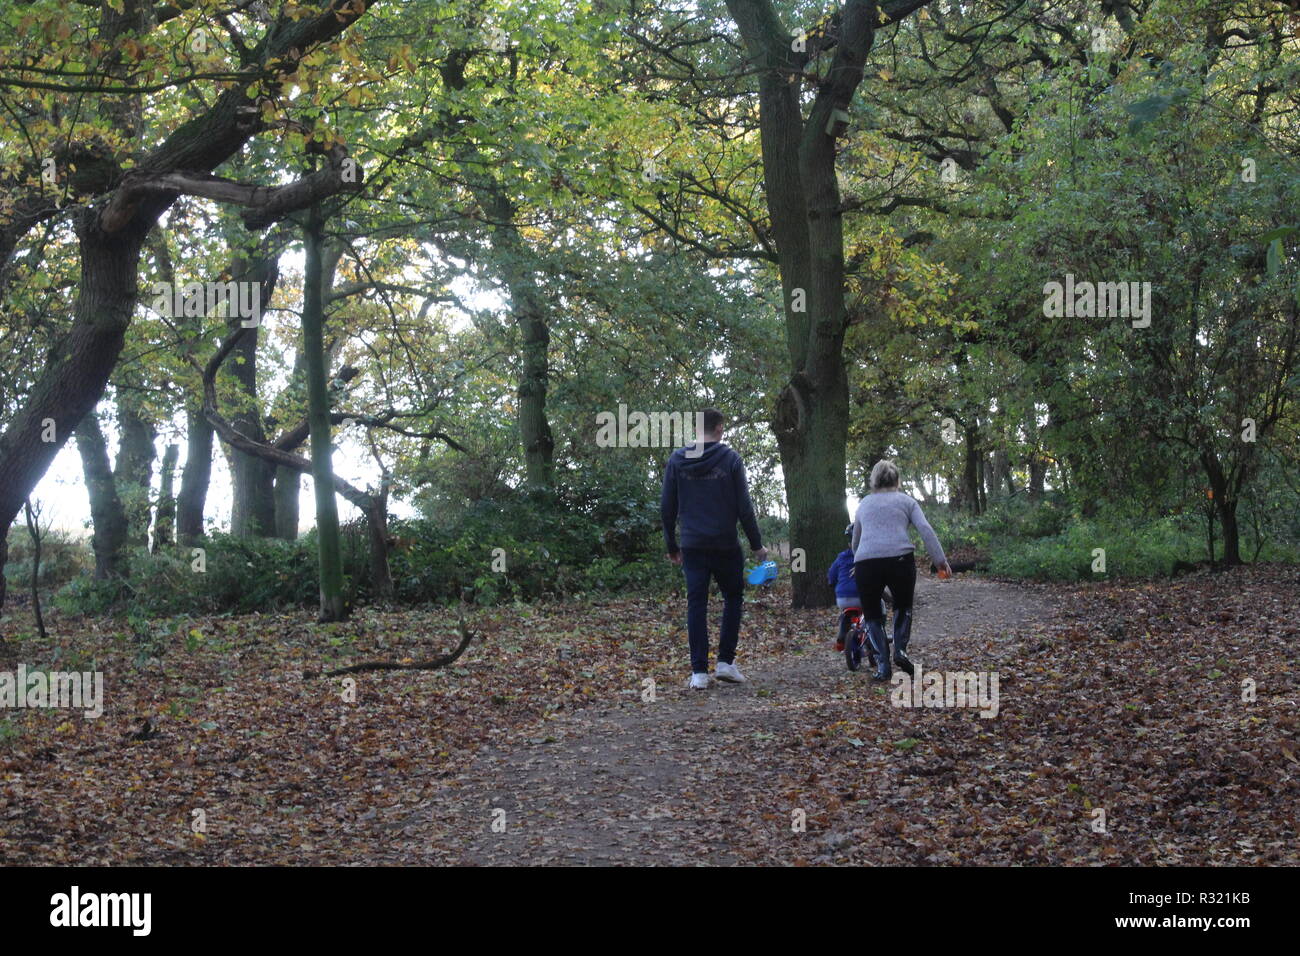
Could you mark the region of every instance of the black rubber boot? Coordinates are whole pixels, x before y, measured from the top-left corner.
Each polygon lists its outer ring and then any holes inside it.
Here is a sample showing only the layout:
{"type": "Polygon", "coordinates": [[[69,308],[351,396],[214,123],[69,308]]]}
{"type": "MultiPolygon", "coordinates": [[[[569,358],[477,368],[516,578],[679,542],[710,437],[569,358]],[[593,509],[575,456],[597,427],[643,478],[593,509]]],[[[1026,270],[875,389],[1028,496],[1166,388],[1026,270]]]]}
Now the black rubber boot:
{"type": "Polygon", "coordinates": [[[912,621],[912,611],[909,609],[896,614],[893,638],[894,647],[893,656],[893,661],[902,671],[910,676],[914,674],[914,668],[912,663],[905,653],[910,639],[910,633],[912,621]]]}
{"type": "Polygon", "coordinates": [[[873,679],[879,681],[885,681],[890,679],[892,672],[890,667],[889,658],[888,644],[883,622],[878,620],[867,620],[866,625],[867,633],[874,652],[876,669],[873,679]]]}
{"type": "MultiPolygon", "coordinates": [[[[868,638],[867,645],[867,657],[869,664],[873,669],[877,667],[877,656],[874,648],[868,638]]],[[[880,619],[887,634],[888,619],[886,606],[883,598],[880,603],[880,619]]]]}

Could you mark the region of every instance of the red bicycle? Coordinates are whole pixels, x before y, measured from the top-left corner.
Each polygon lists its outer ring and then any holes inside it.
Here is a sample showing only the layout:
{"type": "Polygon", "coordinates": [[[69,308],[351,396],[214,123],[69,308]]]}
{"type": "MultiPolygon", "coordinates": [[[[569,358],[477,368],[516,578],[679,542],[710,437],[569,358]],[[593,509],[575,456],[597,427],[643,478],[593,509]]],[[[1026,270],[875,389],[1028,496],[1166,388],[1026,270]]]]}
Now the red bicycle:
{"type": "Polygon", "coordinates": [[[876,665],[876,656],[866,631],[862,609],[858,607],[843,608],[843,614],[848,622],[844,643],[844,652],[848,669],[852,671],[858,671],[864,654],[873,669],[876,665]]]}

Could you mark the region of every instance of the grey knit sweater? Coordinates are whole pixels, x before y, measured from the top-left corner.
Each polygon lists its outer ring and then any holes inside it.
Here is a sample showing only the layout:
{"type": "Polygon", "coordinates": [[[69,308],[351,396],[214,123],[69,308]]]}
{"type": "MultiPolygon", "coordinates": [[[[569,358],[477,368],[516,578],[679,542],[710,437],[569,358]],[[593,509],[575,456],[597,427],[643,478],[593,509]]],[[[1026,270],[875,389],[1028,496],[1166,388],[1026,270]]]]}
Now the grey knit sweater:
{"type": "Polygon", "coordinates": [[[852,545],[855,562],[871,558],[894,557],[913,552],[914,546],[908,534],[908,525],[916,526],[931,559],[936,565],[942,565],[946,559],[942,547],[917,502],[908,495],[897,491],[870,493],[861,499],[853,522],[852,545]]]}

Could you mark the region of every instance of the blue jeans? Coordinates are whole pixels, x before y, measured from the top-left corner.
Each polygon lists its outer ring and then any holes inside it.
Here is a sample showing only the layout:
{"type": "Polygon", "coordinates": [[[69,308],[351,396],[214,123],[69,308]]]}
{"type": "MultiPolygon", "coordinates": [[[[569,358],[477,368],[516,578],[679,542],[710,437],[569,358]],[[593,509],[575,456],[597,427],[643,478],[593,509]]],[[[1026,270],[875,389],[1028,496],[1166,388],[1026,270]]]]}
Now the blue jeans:
{"type": "Polygon", "coordinates": [[[715,579],[725,600],[717,659],[719,663],[734,663],[742,611],[744,581],[743,570],[744,560],[742,550],[718,550],[682,548],[681,555],[687,590],[687,622],[692,669],[693,673],[707,673],[709,644],[707,612],[710,581],[715,579]]]}

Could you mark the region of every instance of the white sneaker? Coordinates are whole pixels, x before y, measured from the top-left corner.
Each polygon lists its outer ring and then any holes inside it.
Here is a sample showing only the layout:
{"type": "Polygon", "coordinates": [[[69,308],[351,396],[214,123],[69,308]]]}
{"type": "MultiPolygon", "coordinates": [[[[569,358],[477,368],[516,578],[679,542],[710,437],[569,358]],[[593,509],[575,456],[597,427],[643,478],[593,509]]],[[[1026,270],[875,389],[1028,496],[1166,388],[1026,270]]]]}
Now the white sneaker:
{"type": "Polygon", "coordinates": [[[741,683],[747,681],[733,663],[717,662],[715,676],[720,681],[731,683],[741,683]]]}
{"type": "Polygon", "coordinates": [[[694,673],[691,678],[689,686],[692,690],[708,689],[710,682],[709,677],[707,673],[694,673]]]}

